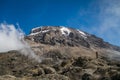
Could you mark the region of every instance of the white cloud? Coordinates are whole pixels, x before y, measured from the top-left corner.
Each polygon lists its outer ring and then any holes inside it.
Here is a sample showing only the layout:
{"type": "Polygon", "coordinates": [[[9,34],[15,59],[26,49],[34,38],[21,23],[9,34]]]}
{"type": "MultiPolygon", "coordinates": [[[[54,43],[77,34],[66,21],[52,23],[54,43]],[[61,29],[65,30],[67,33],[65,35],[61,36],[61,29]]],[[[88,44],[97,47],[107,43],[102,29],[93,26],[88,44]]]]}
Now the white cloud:
{"type": "Polygon", "coordinates": [[[90,33],[94,34],[102,38],[106,41],[111,42],[109,43],[115,44],[120,46],[120,40],[119,35],[120,37],[120,30],[119,32],[120,28],[120,0],[96,0],[93,2],[89,3],[89,7],[86,9],[80,9],[80,11],[73,17],[67,21],[68,25],[73,26],[78,27],[83,30],[90,33]]]}
{"type": "Polygon", "coordinates": [[[0,52],[6,52],[12,50],[17,50],[21,52],[21,54],[22,54],[31,58],[33,58],[38,61],[40,62],[41,61],[37,55],[32,51],[30,47],[27,43],[27,42],[24,41],[24,34],[20,28],[18,29],[16,29],[14,25],[2,24],[0,24],[0,52]]]}
{"type": "Polygon", "coordinates": [[[100,13],[98,15],[99,17],[98,18],[100,21],[98,25],[99,25],[95,30],[98,35],[106,39],[106,40],[111,42],[112,43],[119,44],[120,46],[120,40],[119,39],[120,33],[119,28],[120,30],[120,1],[118,0],[102,0],[100,4],[99,5],[100,9],[100,13]]]}
{"type": "Polygon", "coordinates": [[[0,52],[5,52],[11,50],[18,50],[22,48],[24,46],[22,42],[22,37],[24,36],[21,35],[22,33],[15,29],[14,25],[9,25],[1,24],[0,27],[0,52]]]}

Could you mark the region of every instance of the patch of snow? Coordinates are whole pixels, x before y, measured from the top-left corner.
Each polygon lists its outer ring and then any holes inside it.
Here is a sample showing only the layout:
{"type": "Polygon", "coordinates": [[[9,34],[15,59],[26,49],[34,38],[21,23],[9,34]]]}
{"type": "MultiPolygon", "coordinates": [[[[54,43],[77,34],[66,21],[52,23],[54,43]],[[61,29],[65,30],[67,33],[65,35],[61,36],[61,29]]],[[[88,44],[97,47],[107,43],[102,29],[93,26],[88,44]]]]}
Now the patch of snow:
{"type": "Polygon", "coordinates": [[[39,27],[33,28],[32,31],[36,30],[37,29],[41,28],[41,26],[39,27]]]}
{"type": "Polygon", "coordinates": [[[40,32],[45,33],[49,31],[50,30],[45,30],[40,32]]]}
{"type": "Polygon", "coordinates": [[[46,30],[38,32],[34,33],[29,34],[31,35],[36,35],[40,33],[45,33],[49,31],[50,30],[46,30]]]}
{"type": "Polygon", "coordinates": [[[87,38],[87,35],[83,32],[79,30],[77,30],[81,35],[82,37],[87,38]]]}
{"type": "Polygon", "coordinates": [[[80,34],[85,35],[87,35],[85,33],[79,30],[77,30],[80,34]]]}
{"type": "Polygon", "coordinates": [[[63,27],[59,30],[61,31],[63,35],[68,36],[69,35],[71,31],[67,28],[65,27],[63,27]]]}

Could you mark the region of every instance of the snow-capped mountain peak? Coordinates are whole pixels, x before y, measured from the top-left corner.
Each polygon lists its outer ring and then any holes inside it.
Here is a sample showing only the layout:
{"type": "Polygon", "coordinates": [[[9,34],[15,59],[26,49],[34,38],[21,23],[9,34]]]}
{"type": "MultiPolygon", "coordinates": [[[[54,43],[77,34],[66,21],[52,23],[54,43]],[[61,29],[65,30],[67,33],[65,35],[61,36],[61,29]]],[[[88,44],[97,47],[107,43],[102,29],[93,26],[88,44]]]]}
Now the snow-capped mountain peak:
{"type": "MultiPolygon", "coordinates": [[[[41,33],[45,33],[51,31],[60,31],[62,35],[67,36],[71,35],[69,34],[74,32],[73,31],[72,29],[71,31],[71,28],[68,28],[64,26],[55,27],[51,26],[45,26],[47,27],[41,26],[39,27],[33,28],[31,31],[30,35],[36,35],[41,33]]],[[[75,31],[77,31],[81,34],[78,34],[84,38],[87,38],[87,36],[83,31],[79,30],[73,30],[75,31]]]]}
{"type": "Polygon", "coordinates": [[[81,30],[77,30],[80,34],[82,37],[87,38],[87,34],[86,34],[82,31],[81,30]]]}
{"type": "Polygon", "coordinates": [[[102,39],[98,37],[97,37],[94,35],[89,34],[83,31],[74,29],[73,28],[69,28],[62,26],[39,26],[41,27],[33,28],[31,31],[30,35],[27,36],[30,37],[31,40],[35,42],[40,43],[52,45],[58,45],[71,46],[71,47],[75,46],[79,47],[77,46],[83,46],[88,48],[93,47],[107,48],[112,49],[119,51],[120,51],[120,48],[116,46],[112,45],[107,42],[106,42],[102,39]]]}

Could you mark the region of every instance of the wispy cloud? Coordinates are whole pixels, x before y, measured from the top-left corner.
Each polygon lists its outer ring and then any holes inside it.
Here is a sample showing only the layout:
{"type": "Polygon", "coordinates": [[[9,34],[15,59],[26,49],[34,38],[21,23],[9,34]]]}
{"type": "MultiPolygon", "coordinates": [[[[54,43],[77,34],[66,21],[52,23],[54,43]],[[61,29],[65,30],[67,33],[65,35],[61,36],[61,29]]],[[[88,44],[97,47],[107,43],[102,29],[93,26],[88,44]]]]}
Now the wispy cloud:
{"type": "Polygon", "coordinates": [[[98,35],[106,39],[106,40],[111,42],[112,43],[119,44],[120,46],[120,39],[119,41],[120,37],[119,39],[120,33],[119,29],[120,31],[120,1],[118,0],[103,0],[99,3],[100,13],[98,13],[98,17],[99,21],[100,21],[98,25],[100,26],[96,27],[95,28],[97,29],[93,29],[96,31],[97,35],[98,35]]]}
{"type": "Polygon", "coordinates": [[[120,40],[119,35],[120,37],[120,30],[119,32],[120,28],[120,0],[95,0],[95,1],[90,3],[88,8],[86,10],[84,9],[80,9],[80,11],[75,15],[77,16],[72,17],[69,21],[68,19],[68,24],[72,26],[79,26],[80,28],[81,29],[88,32],[96,35],[105,39],[105,41],[107,41],[113,44],[119,45],[120,47],[120,40]],[[83,21],[82,23],[80,22],[83,21]],[[87,19],[86,17],[87,15],[87,19]],[[84,19],[81,19],[82,18],[84,19]]]}
{"type": "Polygon", "coordinates": [[[40,62],[41,61],[39,57],[40,56],[38,56],[32,51],[30,47],[27,43],[28,42],[25,42],[24,38],[24,34],[20,28],[18,29],[16,29],[14,25],[2,24],[0,24],[0,52],[6,52],[12,50],[16,50],[20,51],[20,53],[31,58],[33,58],[37,61],[40,62]]]}
{"type": "Polygon", "coordinates": [[[20,30],[15,30],[17,29],[13,26],[15,25],[9,25],[1,24],[0,27],[0,52],[3,52],[11,50],[18,50],[22,48],[23,46],[22,40],[23,36],[24,35],[20,32],[18,31],[20,30]]]}

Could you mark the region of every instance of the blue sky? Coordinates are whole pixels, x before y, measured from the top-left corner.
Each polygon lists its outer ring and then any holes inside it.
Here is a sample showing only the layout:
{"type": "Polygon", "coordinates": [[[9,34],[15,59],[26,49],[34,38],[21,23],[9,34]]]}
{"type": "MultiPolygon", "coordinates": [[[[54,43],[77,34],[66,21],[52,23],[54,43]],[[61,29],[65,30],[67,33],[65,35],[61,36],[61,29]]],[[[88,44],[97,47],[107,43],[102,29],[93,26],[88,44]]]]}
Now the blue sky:
{"type": "Polygon", "coordinates": [[[29,34],[30,30],[34,27],[40,26],[43,25],[57,26],[61,25],[62,26],[66,26],[75,28],[80,29],[89,33],[94,34],[102,38],[106,41],[116,45],[119,45],[120,47],[120,40],[119,35],[120,37],[120,30],[119,32],[120,26],[120,1],[118,0],[0,0],[0,23],[6,22],[9,24],[13,24],[15,25],[19,23],[20,26],[23,31],[27,34],[29,34]]]}

